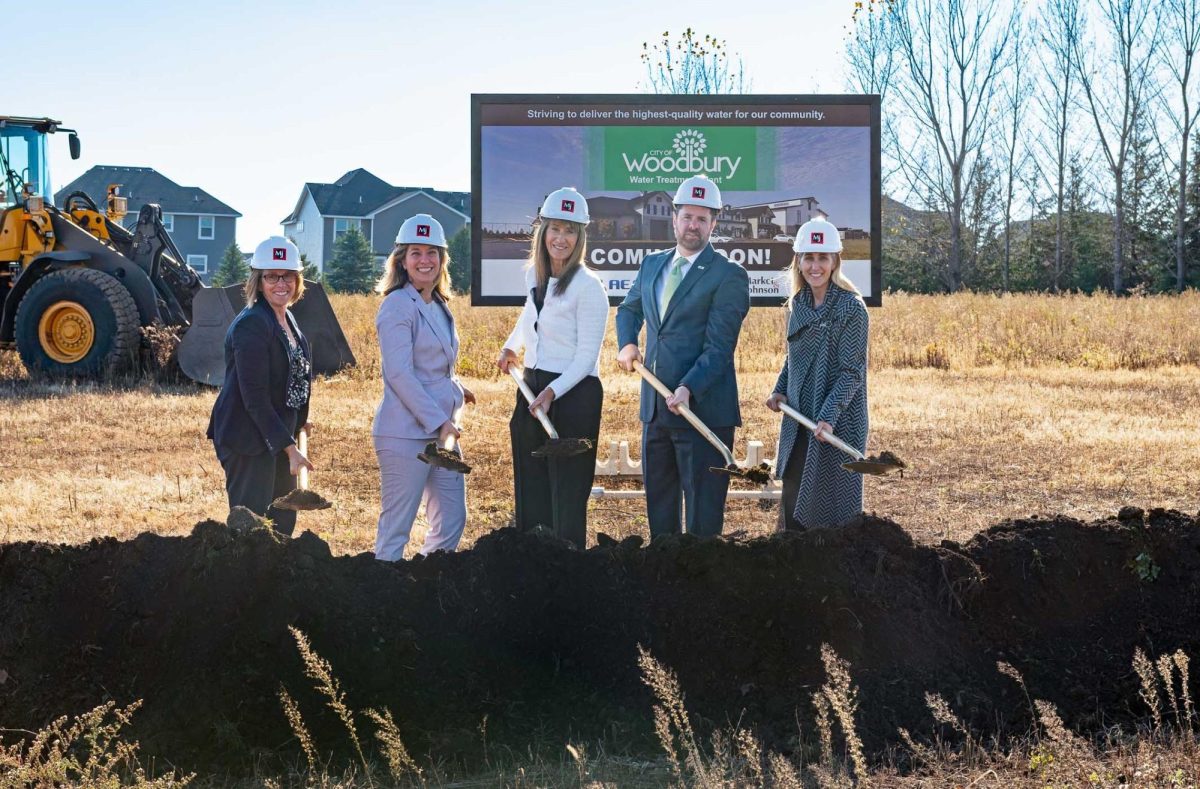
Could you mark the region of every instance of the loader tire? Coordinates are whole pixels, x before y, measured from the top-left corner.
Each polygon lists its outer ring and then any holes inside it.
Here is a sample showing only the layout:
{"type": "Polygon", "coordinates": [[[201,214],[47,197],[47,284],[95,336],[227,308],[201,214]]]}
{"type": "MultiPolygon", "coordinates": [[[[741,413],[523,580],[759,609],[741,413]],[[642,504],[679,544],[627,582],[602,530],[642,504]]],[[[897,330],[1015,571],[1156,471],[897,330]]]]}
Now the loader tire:
{"type": "Polygon", "coordinates": [[[95,269],[71,268],[48,273],[32,285],[19,304],[15,322],[15,339],[22,361],[31,374],[41,373],[55,379],[76,378],[99,379],[124,372],[136,360],[140,344],[140,321],[136,304],[127,289],[114,277],[95,269]]]}

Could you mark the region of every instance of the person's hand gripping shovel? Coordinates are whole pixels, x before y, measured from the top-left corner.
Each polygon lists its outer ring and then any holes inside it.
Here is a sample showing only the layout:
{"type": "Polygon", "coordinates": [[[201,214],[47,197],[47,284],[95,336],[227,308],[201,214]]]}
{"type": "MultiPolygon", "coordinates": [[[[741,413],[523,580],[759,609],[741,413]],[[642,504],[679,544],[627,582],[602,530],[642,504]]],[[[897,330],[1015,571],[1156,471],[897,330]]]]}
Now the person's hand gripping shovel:
{"type": "MultiPolygon", "coordinates": [[[[327,509],[331,507],[332,503],[319,494],[308,489],[308,477],[309,471],[306,465],[301,464],[298,473],[297,487],[284,496],[275,499],[272,503],[273,508],[297,511],[310,511],[327,509]]],[[[307,458],[307,449],[308,429],[306,425],[299,433],[296,443],[299,453],[307,458]]]]}
{"type": "MultiPolygon", "coordinates": [[[[540,447],[532,451],[532,456],[552,458],[573,456],[584,453],[592,449],[593,445],[589,439],[583,438],[560,438],[558,433],[543,409],[539,407],[534,413],[549,437],[548,441],[540,447]]],[[[514,364],[509,364],[508,371],[515,381],[522,395],[530,405],[534,402],[535,396],[523,379],[521,370],[514,364]]]]}
{"type": "MultiPolygon", "coordinates": [[[[724,468],[710,467],[711,471],[744,478],[756,483],[764,485],[770,482],[770,467],[766,464],[744,469],[737,465],[731,451],[689,408],[681,404],[677,406],[679,413],[705,438],[721,453],[726,462],[724,468]]],[[[673,393],[636,358],[632,363],[632,367],[665,398],[673,397],[673,393]]]]}
{"type": "MultiPolygon", "coordinates": [[[[450,431],[441,441],[440,446],[438,441],[434,441],[427,444],[425,450],[417,455],[418,459],[432,466],[443,468],[462,474],[470,473],[472,467],[463,461],[460,450],[456,447],[457,435],[450,431]]],[[[455,413],[452,421],[457,422],[459,414],[455,413]]]]}

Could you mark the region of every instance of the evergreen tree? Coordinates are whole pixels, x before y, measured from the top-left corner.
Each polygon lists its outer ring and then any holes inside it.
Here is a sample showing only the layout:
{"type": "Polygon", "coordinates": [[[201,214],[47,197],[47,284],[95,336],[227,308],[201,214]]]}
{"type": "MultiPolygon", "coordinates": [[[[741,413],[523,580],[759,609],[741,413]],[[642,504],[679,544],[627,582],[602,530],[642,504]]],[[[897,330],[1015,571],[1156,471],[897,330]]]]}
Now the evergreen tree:
{"type": "Polygon", "coordinates": [[[330,291],[345,293],[368,293],[374,287],[378,274],[371,249],[365,237],[358,228],[352,227],[341,235],[334,244],[333,255],[326,268],[323,282],[330,291]]]}
{"type": "Polygon", "coordinates": [[[235,240],[225,251],[217,269],[212,276],[211,283],[214,287],[223,287],[244,282],[249,278],[250,271],[242,253],[235,240]]]}
{"type": "Polygon", "coordinates": [[[450,240],[448,250],[450,258],[450,275],[452,288],[455,293],[469,294],[471,289],[472,275],[472,260],[470,226],[465,224],[450,240]]]}
{"type": "Polygon", "coordinates": [[[318,283],[322,281],[322,274],[316,266],[308,258],[306,253],[301,253],[300,258],[302,266],[302,277],[306,280],[318,283]]]}

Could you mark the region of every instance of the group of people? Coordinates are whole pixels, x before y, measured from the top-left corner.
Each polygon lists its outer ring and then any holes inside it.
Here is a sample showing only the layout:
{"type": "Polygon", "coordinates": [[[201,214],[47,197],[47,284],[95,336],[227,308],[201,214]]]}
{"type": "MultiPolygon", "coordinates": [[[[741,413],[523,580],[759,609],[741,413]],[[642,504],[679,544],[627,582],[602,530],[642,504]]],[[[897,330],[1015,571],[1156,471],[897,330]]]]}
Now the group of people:
{"type": "MultiPolygon", "coordinates": [[[[725,464],[723,455],[680,414],[688,408],[729,448],[741,419],[734,353],[750,304],[748,272],[715,251],[709,241],[722,205],[719,187],[705,175],[684,179],[675,193],[672,219],[676,248],[647,256],[616,315],[618,366],[629,373],[642,366],[671,390],[666,398],[643,380],[640,397],[641,455],[650,537],[681,532],[710,537],[722,532],[729,477],[709,471],[725,464]]],[[[517,527],[555,529],[560,537],[583,548],[603,405],[600,359],[609,314],[607,292],[599,276],[586,265],[588,202],[581,193],[566,187],[547,195],[534,230],[525,281],[525,307],[497,356],[502,373],[517,372],[534,396],[530,403],[518,392],[510,423],[517,527]],[[565,458],[534,456],[547,437],[538,412],[554,425],[560,438],[587,439],[588,450],[565,458]]],[[[433,216],[419,214],[403,222],[377,288],[384,296],[375,319],[382,360],[383,393],[371,430],[381,475],[381,509],[374,552],[381,561],[401,559],[422,502],[429,528],[421,553],[456,549],[466,524],[466,486],[462,473],[417,459],[430,441],[453,448],[461,435],[463,407],[476,399],[455,374],[459,343],[450,301],[449,256],[444,230],[433,216]]],[[[780,524],[785,530],[835,526],[862,512],[862,477],[841,467],[842,457],[826,439],[833,435],[863,452],[867,441],[866,369],[868,318],[863,299],[841,270],[841,241],[836,227],[822,218],[801,225],[793,247],[785,362],[765,406],[778,412],[784,402],[817,422],[811,435],[792,419],[782,418],[775,472],[783,484],[780,524]]],[[[271,518],[276,529],[291,534],[296,514],[270,505],[293,488],[298,470],[312,467],[295,442],[307,423],[312,351],[288,310],[304,293],[298,249],[284,238],[272,237],[255,249],[245,290],[247,306],[232,324],[225,339],[226,375],[208,430],[225,473],[230,506],[242,505],[271,518]]]]}

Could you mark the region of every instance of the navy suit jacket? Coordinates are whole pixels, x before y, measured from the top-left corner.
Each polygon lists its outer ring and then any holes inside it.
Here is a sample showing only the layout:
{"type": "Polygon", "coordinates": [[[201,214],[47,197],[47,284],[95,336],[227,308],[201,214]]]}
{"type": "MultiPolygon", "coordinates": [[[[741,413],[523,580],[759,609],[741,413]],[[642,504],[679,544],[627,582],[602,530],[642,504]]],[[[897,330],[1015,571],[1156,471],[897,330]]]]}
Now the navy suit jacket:
{"type": "MultiPolygon", "coordinates": [[[[741,419],[734,363],[734,351],[743,321],[750,308],[748,273],[708,245],[698,256],[674,294],[664,315],[659,315],[656,284],[665,267],[674,260],[675,249],[648,255],[616,315],[619,348],[636,343],[643,324],[646,328],[645,366],[672,390],[683,384],[691,391],[690,409],[709,427],[740,426],[741,419]]],[[[667,409],[664,398],[644,380],[641,391],[640,420],[647,423],[656,418],[669,427],[688,427],[687,421],[667,409]]]]}
{"type": "MultiPolygon", "coordinates": [[[[225,362],[225,377],[220,393],[214,405],[206,435],[215,442],[219,457],[223,450],[244,455],[254,455],[266,452],[276,454],[295,442],[295,437],[308,418],[308,404],[296,410],[285,405],[290,370],[288,340],[265,298],[259,297],[254,304],[243,309],[230,325],[224,340],[225,362]]],[[[311,361],[311,349],[289,310],[287,319],[306,357],[311,361]]]]}

